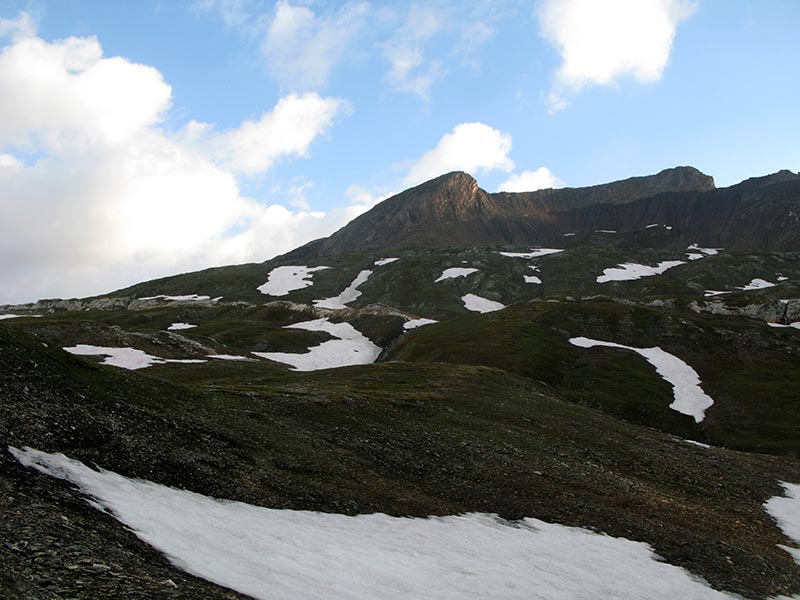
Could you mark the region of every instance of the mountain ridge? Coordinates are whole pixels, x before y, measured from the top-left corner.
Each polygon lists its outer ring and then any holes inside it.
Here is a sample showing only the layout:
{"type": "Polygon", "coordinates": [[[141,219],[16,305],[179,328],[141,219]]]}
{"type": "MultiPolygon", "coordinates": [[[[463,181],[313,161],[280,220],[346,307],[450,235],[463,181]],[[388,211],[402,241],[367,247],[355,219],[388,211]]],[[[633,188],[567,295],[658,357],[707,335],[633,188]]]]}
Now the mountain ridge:
{"type": "Polygon", "coordinates": [[[800,213],[800,177],[787,169],[768,176],[749,179],[728,188],[716,188],[713,178],[692,167],[682,166],[664,170],[656,174],[581,188],[558,188],[516,193],[500,192],[491,194],[480,188],[474,178],[463,172],[451,172],[404,191],[380,203],[328,237],[313,241],[290,252],[285,257],[312,258],[347,253],[447,247],[519,245],[562,245],[564,236],[600,230],[629,232],[656,224],[672,227],[680,222],[670,245],[674,247],[697,241],[758,250],[800,250],[800,219],[780,219],[780,214],[800,213]],[[710,230],[721,231],[715,238],[705,235],[710,230]]]}

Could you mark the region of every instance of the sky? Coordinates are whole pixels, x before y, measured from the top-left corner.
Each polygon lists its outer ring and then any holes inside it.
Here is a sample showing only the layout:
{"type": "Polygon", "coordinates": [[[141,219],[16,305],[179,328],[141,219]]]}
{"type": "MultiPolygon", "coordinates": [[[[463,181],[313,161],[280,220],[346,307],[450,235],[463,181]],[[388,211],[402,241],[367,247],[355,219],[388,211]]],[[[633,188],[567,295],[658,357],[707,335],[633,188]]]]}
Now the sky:
{"type": "Polygon", "coordinates": [[[333,231],[394,193],[455,169],[468,171],[486,191],[527,191],[547,187],[592,185],[682,165],[694,165],[724,186],[782,169],[800,170],[800,80],[798,76],[800,4],[794,0],[508,0],[431,0],[424,2],[281,0],[0,0],[0,304],[100,294],[147,279],[219,265],[263,261],[333,231]]]}

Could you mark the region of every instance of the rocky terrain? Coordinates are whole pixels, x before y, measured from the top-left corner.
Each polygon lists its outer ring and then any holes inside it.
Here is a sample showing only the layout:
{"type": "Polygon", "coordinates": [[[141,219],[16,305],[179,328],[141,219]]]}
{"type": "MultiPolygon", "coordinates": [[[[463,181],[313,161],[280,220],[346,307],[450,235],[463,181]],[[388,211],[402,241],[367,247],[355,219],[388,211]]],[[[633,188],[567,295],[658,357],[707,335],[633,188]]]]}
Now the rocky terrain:
{"type": "Polygon", "coordinates": [[[800,483],[800,370],[800,177],[787,171],[719,190],[698,170],[681,167],[654,175],[595,187],[514,194],[487,194],[465,173],[448,174],[389,199],[333,235],[261,264],[217,268],[150,281],[95,298],[45,301],[0,309],[0,434],[1,596],[12,598],[237,598],[236,593],[184,573],[107,514],[94,510],[70,484],[22,467],[4,448],[11,447],[56,452],[125,476],[270,508],[350,515],[380,512],[404,517],[489,512],[511,520],[530,517],[648,543],[663,560],[705,580],[712,588],[750,598],[800,595],[800,566],[784,548],[794,544],[763,506],[784,491],[780,482],[800,483]],[[708,404],[680,409],[676,389],[695,378],[690,391],[708,404]],[[678,385],[645,355],[668,358],[685,380],[678,385]]]}

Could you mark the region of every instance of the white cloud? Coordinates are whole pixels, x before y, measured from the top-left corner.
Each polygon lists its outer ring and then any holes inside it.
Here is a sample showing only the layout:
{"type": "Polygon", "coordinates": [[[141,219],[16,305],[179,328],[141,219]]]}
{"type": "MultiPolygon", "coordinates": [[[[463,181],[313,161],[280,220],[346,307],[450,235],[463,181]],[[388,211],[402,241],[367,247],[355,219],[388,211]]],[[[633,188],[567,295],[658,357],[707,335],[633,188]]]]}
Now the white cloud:
{"type": "Polygon", "coordinates": [[[306,191],[313,188],[314,184],[310,182],[303,182],[291,186],[288,191],[288,201],[289,205],[304,211],[310,211],[310,204],[306,196],[306,191]]]}
{"type": "Polygon", "coordinates": [[[563,187],[564,182],[557,177],[547,167],[541,167],[533,171],[524,171],[518,174],[511,175],[508,179],[499,185],[498,192],[524,192],[552,188],[563,187]]]}
{"type": "Polygon", "coordinates": [[[368,3],[347,3],[336,12],[328,15],[318,15],[308,7],[295,5],[286,0],[280,0],[275,6],[273,15],[262,44],[262,49],[269,73],[283,86],[292,90],[319,89],[327,84],[332,71],[343,59],[348,45],[364,24],[368,3]]]}
{"type": "Polygon", "coordinates": [[[678,24],[693,14],[697,5],[696,0],[607,0],[600,2],[593,0],[544,0],[538,5],[537,16],[541,34],[561,55],[561,64],[556,73],[555,87],[549,98],[551,108],[556,111],[567,104],[564,96],[590,85],[611,85],[623,76],[631,76],[643,82],[652,82],[660,79],[669,59],[678,24]]]}
{"type": "Polygon", "coordinates": [[[0,54],[0,144],[39,145],[52,150],[79,149],[95,143],[123,143],[146,127],[157,124],[170,105],[171,89],[156,69],[119,58],[102,58],[102,50],[96,38],[69,38],[49,44],[38,37],[27,37],[3,48],[0,54]]]}
{"type": "Polygon", "coordinates": [[[244,121],[237,129],[215,134],[202,130],[202,124],[193,123],[189,136],[202,137],[204,132],[207,136],[206,142],[217,158],[234,172],[252,176],[268,170],[279,157],[287,156],[306,157],[311,143],[328,129],[337,115],[349,109],[349,103],[337,98],[323,98],[313,92],[302,95],[292,94],[281,99],[272,111],[266,112],[257,120],[244,121]]]}
{"type": "Polygon", "coordinates": [[[28,12],[20,12],[15,19],[8,19],[0,18],[0,37],[10,37],[15,41],[26,38],[35,36],[36,32],[36,25],[35,20],[28,12]]]}
{"type": "Polygon", "coordinates": [[[382,44],[384,53],[390,64],[389,80],[395,89],[414,94],[424,100],[428,101],[433,83],[443,75],[442,63],[438,60],[426,60],[424,53],[425,44],[429,39],[443,30],[447,21],[447,16],[440,7],[412,4],[408,10],[403,24],[392,38],[382,44]]]}
{"type": "Polygon", "coordinates": [[[160,127],[171,102],[171,89],[157,70],[119,57],[105,58],[96,38],[71,38],[50,43],[30,35],[12,42],[0,51],[0,254],[0,303],[26,301],[41,297],[86,295],[104,292],[141,280],[214,265],[264,259],[331,232],[365,209],[362,204],[324,213],[296,212],[279,205],[266,206],[241,194],[236,173],[259,174],[281,157],[306,155],[312,141],[325,131],[345,104],[341,100],[309,94],[284,98],[269,112],[230,131],[215,132],[209,124],[191,122],[176,135],[160,127]],[[24,164],[15,156],[27,157],[24,164]]]}
{"type": "Polygon", "coordinates": [[[498,170],[508,172],[513,170],[514,164],[508,155],[511,150],[512,142],[511,136],[480,122],[458,124],[453,130],[442,137],[435,148],[427,152],[412,164],[404,181],[405,185],[412,186],[451,171],[459,170],[468,172],[474,175],[479,173],[498,170]]]}
{"type": "Polygon", "coordinates": [[[22,162],[14,156],[10,154],[4,153],[0,153],[0,174],[4,172],[16,172],[20,170],[23,166],[22,162]]]}

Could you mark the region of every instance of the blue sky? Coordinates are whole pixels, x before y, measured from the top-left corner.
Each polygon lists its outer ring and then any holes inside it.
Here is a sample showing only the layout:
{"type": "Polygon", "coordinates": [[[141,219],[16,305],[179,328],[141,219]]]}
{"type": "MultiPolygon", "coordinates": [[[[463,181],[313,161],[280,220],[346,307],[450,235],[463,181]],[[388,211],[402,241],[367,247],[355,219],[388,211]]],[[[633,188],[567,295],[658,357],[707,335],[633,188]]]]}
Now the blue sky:
{"type": "Polygon", "coordinates": [[[451,169],[468,170],[487,191],[590,185],[688,163],[715,177],[720,186],[784,168],[800,169],[800,80],[795,73],[800,51],[800,3],[792,1],[750,2],[743,0],[567,0],[489,2],[444,0],[422,3],[233,0],[0,1],[0,208],[6,226],[0,226],[0,302],[99,293],[144,279],[217,264],[262,260],[332,231],[385,196],[451,169]]]}

